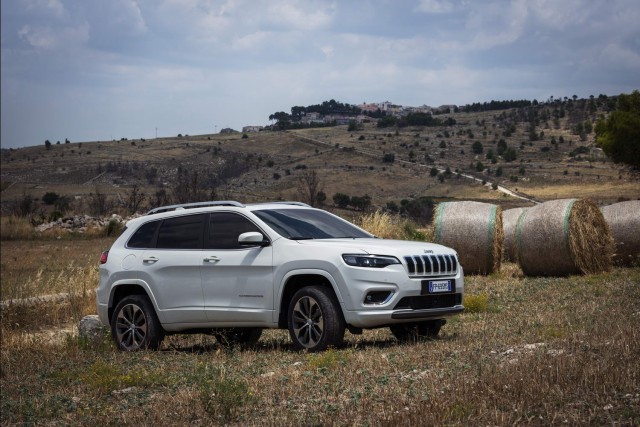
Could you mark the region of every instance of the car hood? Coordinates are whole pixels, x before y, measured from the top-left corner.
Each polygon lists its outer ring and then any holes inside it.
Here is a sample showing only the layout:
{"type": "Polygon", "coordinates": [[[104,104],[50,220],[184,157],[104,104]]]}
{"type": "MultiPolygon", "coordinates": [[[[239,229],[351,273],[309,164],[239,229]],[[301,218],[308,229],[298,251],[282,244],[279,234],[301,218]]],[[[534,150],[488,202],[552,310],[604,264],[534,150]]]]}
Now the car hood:
{"type": "Polygon", "coordinates": [[[372,238],[343,238],[339,239],[321,239],[301,240],[297,241],[300,245],[309,246],[320,246],[324,247],[331,246],[346,253],[350,252],[355,253],[361,253],[373,255],[390,255],[399,256],[414,255],[437,254],[457,254],[453,249],[437,244],[425,242],[380,239],[372,238]]]}

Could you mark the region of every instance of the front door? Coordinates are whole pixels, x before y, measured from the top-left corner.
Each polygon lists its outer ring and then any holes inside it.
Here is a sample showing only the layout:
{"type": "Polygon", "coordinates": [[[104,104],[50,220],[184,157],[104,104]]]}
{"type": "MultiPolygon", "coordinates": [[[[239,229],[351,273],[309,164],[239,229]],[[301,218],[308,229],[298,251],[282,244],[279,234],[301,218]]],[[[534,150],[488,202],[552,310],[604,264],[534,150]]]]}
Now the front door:
{"type": "Polygon", "coordinates": [[[226,322],[232,322],[236,325],[243,322],[252,324],[269,323],[272,317],[273,305],[273,289],[272,246],[262,246],[243,247],[238,244],[238,237],[244,232],[259,232],[265,235],[255,224],[242,215],[231,212],[210,213],[207,237],[203,254],[202,285],[204,296],[204,307],[208,320],[224,327],[226,322]]]}

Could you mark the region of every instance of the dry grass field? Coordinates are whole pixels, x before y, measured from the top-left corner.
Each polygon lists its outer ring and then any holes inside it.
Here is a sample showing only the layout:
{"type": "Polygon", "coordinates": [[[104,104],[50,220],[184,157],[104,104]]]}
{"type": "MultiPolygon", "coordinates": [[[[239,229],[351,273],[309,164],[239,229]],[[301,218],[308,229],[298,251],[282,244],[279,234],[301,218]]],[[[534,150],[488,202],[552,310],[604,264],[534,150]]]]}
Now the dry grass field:
{"type": "Polygon", "coordinates": [[[345,346],[317,354],[293,351],[286,331],[266,331],[254,350],[221,347],[210,335],[174,335],[166,339],[160,352],[119,353],[107,333],[94,343],[78,338],[77,323],[86,314],[94,314],[99,255],[114,239],[100,234],[34,233],[32,224],[45,220],[53,209],[41,200],[50,191],[69,198],[69,214],[88,214],[90,196],[98,191],[110,198],[110,213],[127,214],[123,202],[135,184],[148,196],[141,211],[152,205],[154,194],[161,189],[172,195],[180,171],[197,171],[200,178],[212,177],[218,199],[251,202],[299,199],[298,184],[306,172],[316,170],[327,198],[325,207],[385,237],[429,240],[432,230],[424,224],[396,217],[390,222],[375,210],[389,203],[426,197],[436,201],[472,200],[493,203],[505,209],[532,204],[492,189],[490,183],[498,184],[541,201],[571,197],[587,197],[602,205],[640,197],[640,176],[630,168],[610,162],[594,145],[592,132],[582,142],[572,130],[576,119],[588,117],[581,112],[537,126],[543,137],[531,142],[526,121],[515,122],[514,131],[506,137],[499,112],[450,114],[458,122],[453,126],[380,129],[370,123],[351,133],[346,126],[249,134],[181,136],[144,140],[86,142],[0,150],[1,223],[0,425],[629,425],[640,425],[640,267],[616,268],[606,274],[557,278],[525,278],[516,264],[503,264],[498,274],[466,277],[465,313],[450,320],[436,340],[399,345],[387,329],[366,331],[361,336],[347,334],[345,346]],[[339,192],[352,196],[371,196],[370,213],[333,207],[332,195],[339,192]],[[486,159],[487,150],[496,151],[500,138],[517,153],[514,161],[486,159]],[[25,197],[36,199],[28,219],[9,216],[25,197]],[[20,304],[8,300],[61,294],[65,297],[20,304]],[[453,172],[442,179],[429,173],[433,167],[453,172]],[[473,142],[482,142],[483,153],[472,153],[473,142]],[[477,162],[490,169],[479,172],[477,162]],[[382,160],[393,153],[394,162],[382,160]],[[479,179],[474,183],[462,173],[479,179]]]}
{"type": "Polygon", "coordinates": [[[24,295],[69,292],[72,297],[63,301],[26,306],[12,305],[2,308],[0,381],[1,425],[217,425],[504,425],[521,424],[544,425],[638,425],[640,421],[640,371],[637,365],[640,353],[640,268],[616,269],[607,274],[564,278],[524,278],[516,264],[504,264],[500,273],[489,276],[469,276],[466,282],[465,313],[449,321],[438,340],[399,345],[386,329],[367,331],[361,336],[347,334],[345,347],[317,354],[292,351],[286,331],[267,331],[256,349],[243,351],[219,346],[212,336],[175,335],[166,339],[160,351],[126,354],[118,352],[107,334],[94,344],[77,337],[76,323],[85,315],[95,312],[93,292],[97,282],[97,255],[110,241],[101,239],[2,241],[2,294],[25,288],[24,295]]]}

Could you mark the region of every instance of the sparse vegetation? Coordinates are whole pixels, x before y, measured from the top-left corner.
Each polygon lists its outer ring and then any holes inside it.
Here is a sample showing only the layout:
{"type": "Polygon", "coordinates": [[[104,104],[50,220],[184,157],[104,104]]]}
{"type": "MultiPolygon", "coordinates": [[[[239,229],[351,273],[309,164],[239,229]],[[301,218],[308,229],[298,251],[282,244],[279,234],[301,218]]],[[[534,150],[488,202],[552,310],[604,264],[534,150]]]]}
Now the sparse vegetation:
{"type": "Polygon", "coordinates": [[[1,361],[1,424],[51,424],[104,425],[121,416],[131,423],[145,424],[152,418],[158,425],[206,424],[285,425],[317,424],[322,425],[384,424],[401,425],[508,425],[521,423],[552,424],[558,421],[569,425],[604,424],[636,425],[640,423],[640,380],[637,375],[637,355],[640,351],[640,287],[640,269],[617,269],[608,274],[562,278],[523,278],[513,263],[503,266],[502,272],[487,276],[469,276],[466,281],[466,313],[447,322],[438,339],[399,345],[387,329],[365,331],[362,336],[347,334],[345,347],[314,355],[292,351],[286,331],[266,331],[255,350],[226,349],[209,336],[175,335],[166,339],[161,352],[118,353],[108,335],[94,344],[78,339],[72,328],[83,315],[95,312],[92,289],[97,281],[97,249],[109,246],[107,240],[79,240],[73,245],[54,239],[48,249],[26,242],[2,242],[2,295],[8,295],[7,286],[24,290],[24,296],[71,292],[71,299],[25,307],[2,307],[1,361]],[[13,262],[11,253],[23,251],[24,256],[13,262]],[[43,269],[43,255],[51,255],[43,269]]]}

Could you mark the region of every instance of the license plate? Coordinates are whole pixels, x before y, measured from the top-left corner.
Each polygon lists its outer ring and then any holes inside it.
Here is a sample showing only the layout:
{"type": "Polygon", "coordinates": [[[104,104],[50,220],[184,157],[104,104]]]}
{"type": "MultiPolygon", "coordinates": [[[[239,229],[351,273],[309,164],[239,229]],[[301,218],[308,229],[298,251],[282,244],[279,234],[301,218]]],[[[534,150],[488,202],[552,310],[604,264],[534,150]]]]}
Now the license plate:
{"type": "Polygon", "coordinates": [[[450,280],[430,280],[422,283],[422,293],[434,293],[439,293],[452,292],[453,288],[452,281],[450,280]]]}

